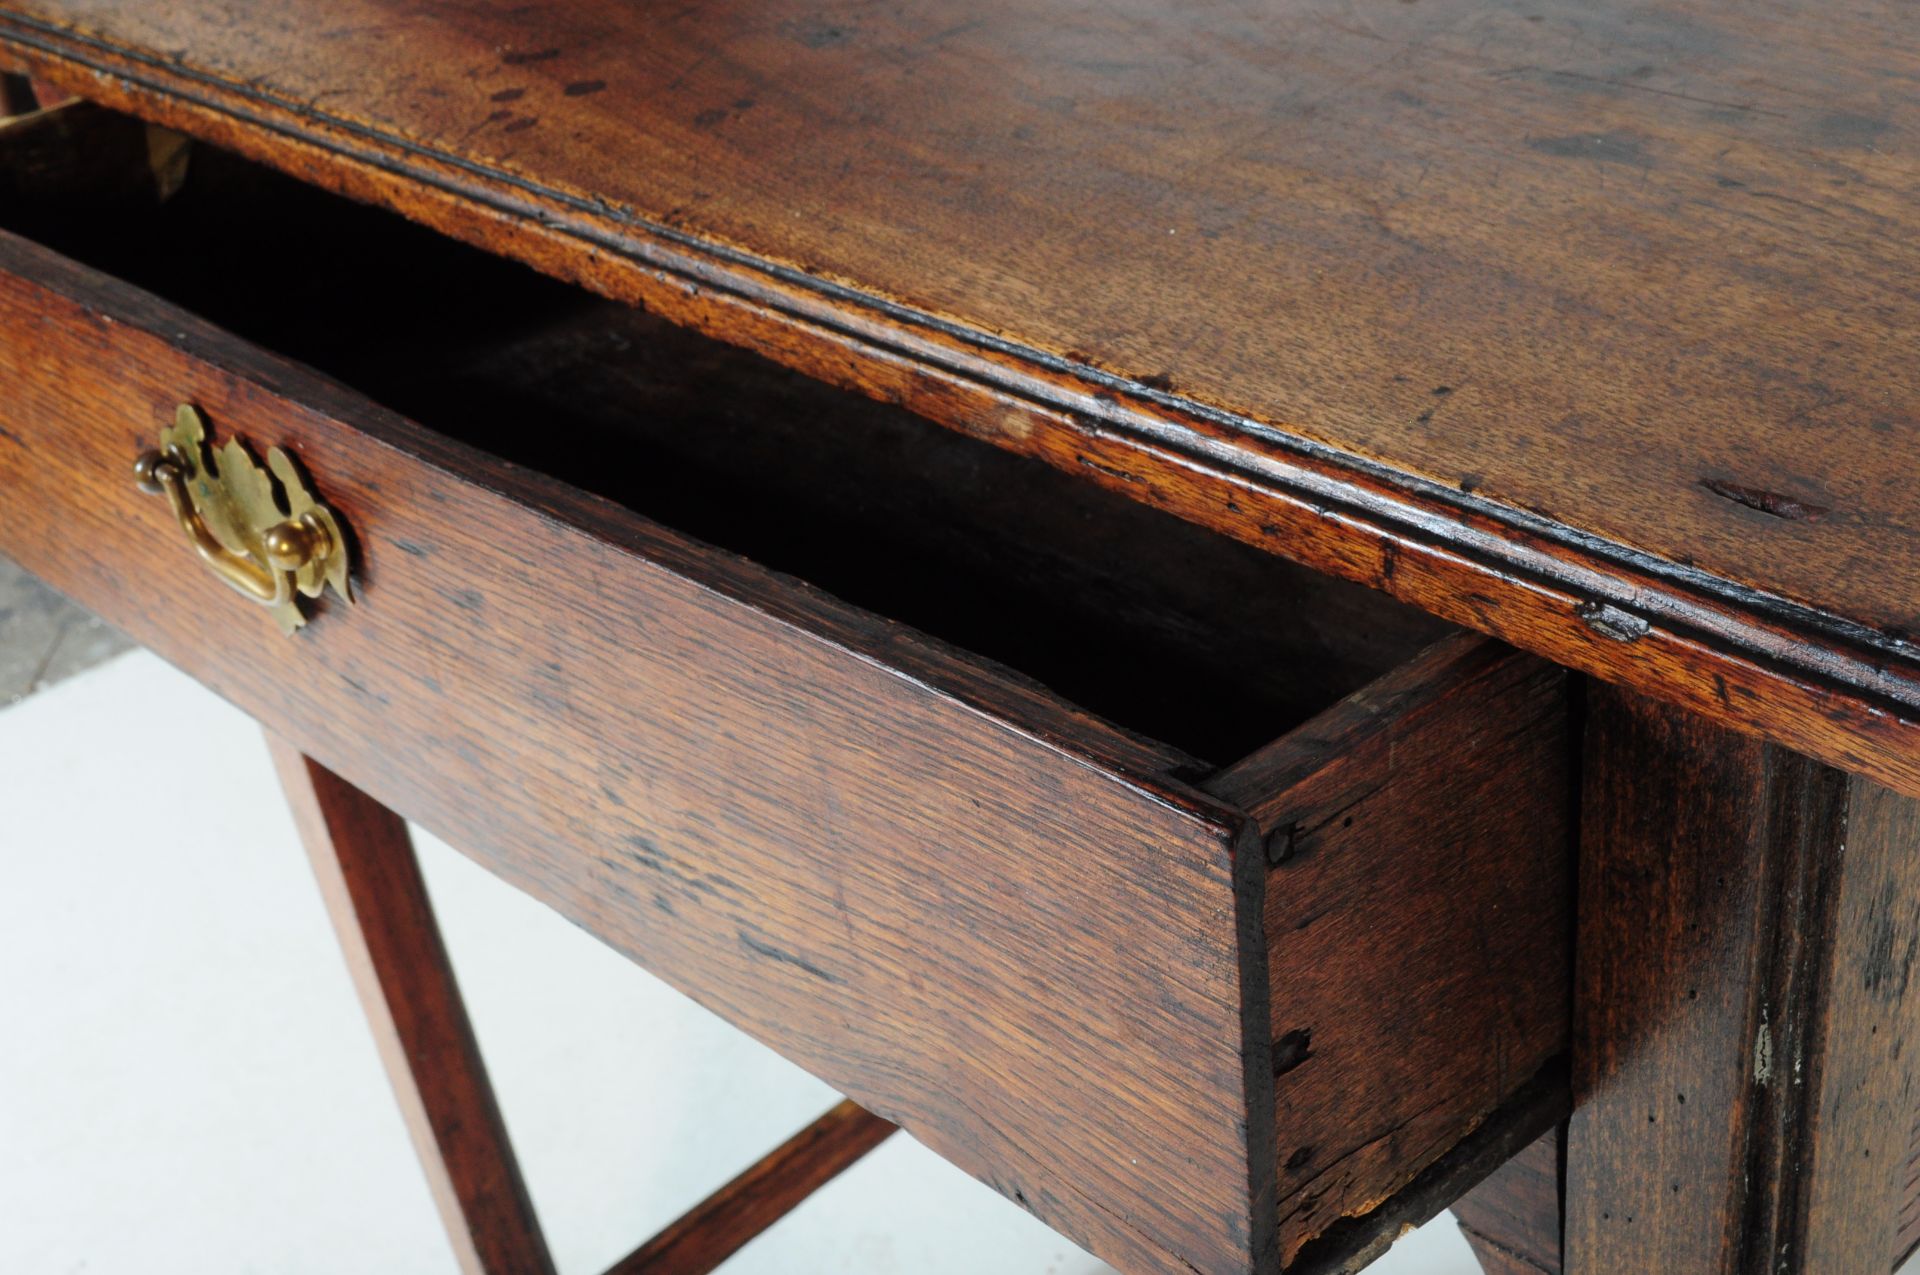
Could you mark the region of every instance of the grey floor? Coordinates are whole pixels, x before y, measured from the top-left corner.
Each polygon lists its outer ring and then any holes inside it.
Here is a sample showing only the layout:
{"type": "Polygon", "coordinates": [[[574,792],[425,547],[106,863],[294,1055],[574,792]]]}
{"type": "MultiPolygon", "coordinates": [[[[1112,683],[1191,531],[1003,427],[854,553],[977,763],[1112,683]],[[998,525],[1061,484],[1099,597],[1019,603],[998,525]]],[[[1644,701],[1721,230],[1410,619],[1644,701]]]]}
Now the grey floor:
{"type": "MultiPolygon", "coordinates": [[[[0,1258],[6,1275],[447,1274],[455,1269],[254,723],[145,651],[123,654],[124,640],[0,562],[0,969],[0,1258]],[[217,801],[155,801],[155,786],[220,775],[217,801]]],[[[593,1275],[834,1101],[831,1091],[424,833],[419,854],[489,1068],[561,1275],[593,1275]]],[[[1109,1269],[906,1137],[897,1136],[727,1263],[724,1275],[1111,1275],[1109,1269]]],[[[1445,1216],[1403,1239],[1370,1275],[1478,1275],[1458,1232],[1445,1216]]]]}
{"type": "Polygon", "coordinates": [[[127,638],[54,592],[4,557],[0,557],[0,706],[7,705],[91,667],[130,647],[127,638]]]}

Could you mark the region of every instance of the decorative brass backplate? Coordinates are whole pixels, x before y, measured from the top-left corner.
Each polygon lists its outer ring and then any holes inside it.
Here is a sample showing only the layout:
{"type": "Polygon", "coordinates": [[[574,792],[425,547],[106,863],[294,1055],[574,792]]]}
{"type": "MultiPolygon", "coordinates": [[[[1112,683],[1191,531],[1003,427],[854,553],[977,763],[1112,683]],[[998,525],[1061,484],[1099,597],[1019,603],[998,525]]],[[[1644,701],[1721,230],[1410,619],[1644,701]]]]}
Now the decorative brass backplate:
{"type": "Polygon", "coordinates": [[[231,587],[270,608],[283,633],[290,634],[307,622],[299,598],[318,599],[328,585],[351,604],[349,548],[340,521],[317,498],[289,456],[278,447],[270,449],[263,469],[241,441],[230,439],[217,449],[210,447],[205,420],[193,405],[180,404],[173,425],[162,430],[159,450],[144,453],[135,463],[135,474],[143,489],[166,495],[179,525],[203,561],[231,587]]]}

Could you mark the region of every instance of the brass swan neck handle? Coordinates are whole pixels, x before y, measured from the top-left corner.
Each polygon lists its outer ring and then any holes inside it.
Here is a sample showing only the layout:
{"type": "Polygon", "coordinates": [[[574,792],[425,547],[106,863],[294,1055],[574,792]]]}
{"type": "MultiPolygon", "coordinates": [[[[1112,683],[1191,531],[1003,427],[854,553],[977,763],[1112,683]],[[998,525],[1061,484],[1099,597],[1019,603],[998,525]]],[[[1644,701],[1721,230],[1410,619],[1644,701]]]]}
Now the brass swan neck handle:
{"type": "Polygon", "coordinates": [[[306,622],[298,597],[317,598],[329,582],[349,601],[347,548],[337,517],[314,497],[286,454],[276,447],[269,453],[268,470],[262,470],[239,442],[231,439],[215,452],[208,448],[204,419],[191,405],[180,405],[174,425],[163,431],[160,448],[142,453],[133,469],[142,490],[165,495],[176,521],[199,556],[230,587],[272,610],[284,631],[290,633],[306,622]]]}
{"type": "Polygon", "coordinates": [[[330,534],[311,514],[297,521],[280,522],[260,534],[266,562],[226,548],[211,531],[192,502],[186,481],[190,467],[177,455],[148,450],[135,461],[135,476],[144,492],[165,494],[177,521],[204,562],[237,591],[271,608],[289,604],[296,593],[295,575],[303,566],[331,551],[330,534]]]}

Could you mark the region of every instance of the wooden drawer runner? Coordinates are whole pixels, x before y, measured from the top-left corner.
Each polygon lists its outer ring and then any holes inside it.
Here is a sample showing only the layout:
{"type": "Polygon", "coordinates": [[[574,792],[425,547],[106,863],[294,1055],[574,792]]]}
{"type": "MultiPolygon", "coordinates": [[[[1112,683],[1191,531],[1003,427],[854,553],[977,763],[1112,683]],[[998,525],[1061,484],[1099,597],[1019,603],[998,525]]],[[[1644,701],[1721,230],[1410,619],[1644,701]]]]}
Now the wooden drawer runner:
{"type": "MultiPolygon", "coordinates": [[[[859,401],[203,149],[164,206],[11,204],[0,257],[0,549],[279,731],[299,747],[1126,1270],[1266,1271],[1313,1254],[1455,1146],[1566,1048],[1571,785],[1566,679],[1559,671],[877,404],[859,401]],[[289,450],[352,529],[358,604],[327,597],[292,638],[200,567],[161,500],[136,490],[128,467],[184,401],[202,410],[216,437],[289,450]]],[[[202,800],[187,739],[180,757],[154,759],[173,800],[202,800]]]]}

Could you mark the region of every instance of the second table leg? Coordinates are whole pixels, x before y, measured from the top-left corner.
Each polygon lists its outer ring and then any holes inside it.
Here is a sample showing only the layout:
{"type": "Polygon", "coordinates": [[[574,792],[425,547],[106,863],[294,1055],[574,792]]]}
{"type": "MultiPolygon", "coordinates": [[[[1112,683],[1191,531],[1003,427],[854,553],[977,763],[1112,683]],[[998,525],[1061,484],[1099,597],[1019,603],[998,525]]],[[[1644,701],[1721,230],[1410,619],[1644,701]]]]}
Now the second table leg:
{"type": "Polygon", "coordinates": [[[485,1071],[439,931],[406,825],[398,815],[271,734],[270,749],[405,1119],[463,1272],[473,1275],[552,1275],[553,1266],[485,1071]]]}
{"type": "Polygon", "coordinates": [[[1564,1254],[1568,1275],[1638,1270],[1707,1275],[1741,1272],[1883,1275],[1891,1270],[1914,1109],[1920,1023],[1920,802],[1615,688],[1591,687],[1584,767],[1574,1048],[1575,1111],[1567,1131],[1564,1254]]]}

